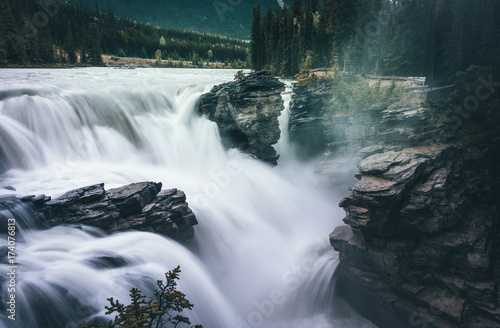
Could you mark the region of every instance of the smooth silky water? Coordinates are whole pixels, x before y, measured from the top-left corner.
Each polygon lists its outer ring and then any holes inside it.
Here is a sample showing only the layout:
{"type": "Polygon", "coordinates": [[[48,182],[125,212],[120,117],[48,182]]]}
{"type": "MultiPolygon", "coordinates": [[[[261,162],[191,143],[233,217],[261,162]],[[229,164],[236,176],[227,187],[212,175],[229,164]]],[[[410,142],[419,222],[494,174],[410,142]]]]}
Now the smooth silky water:
{"type": "MultiPolygon", "coordinates": [[[[304,328],[375,327],[334,296],[334,272],[339,256],[328,243],[328,234],[340,223],[344,213],[337,205],[346,190],[345,185],[332,188],[325,179],[314,174],[314,163],[302,164],[295,160],[287,140],[289,89],[283,95],[286,107],[280,118],[282,137],[276,147],[281,156],[278,167],[271,167],[234,149],[224,150],[216,124],[199,115],[195,108],[199,96],[216,84],[232,80],[236,70],[226,70],[85,68],[60,70],[40,69],[5,69],[0,71],[0,186],[13,186],[17,191],[1,189],[0,193],[17,195],[44,194],[55,197],[74,188],[104,182],[107,189],[141,181],[163,182],[164,188],[177,188],[186,192],[187,200],[198,219],[194,241],[185,246],[162,236],[144,232],[125,232],[108,235],[92,227],[78,226],[61,226],[41,230],[42,223],[27,210],[17,208],[16,213],[0,213],[5,217],[14,216],[25,223],[16,246],[16,321],[9,320],[5,308],[8,297],[6,275],[2,276],[0,326],[29,328],[76,327],[103,314],[109,296],[128,304],[130,289],[135,286],[150,294],[157,279],[164,279],[164,273],[180,264],[182,270],[179,288],[195,306],[193,311],[185,312],[194,323],[201,323],[207,328],[270,327],[304,328]],[[103,257],[114,258],[119,266],[104,266],[96,260],[103,257]]],[[[0,244],[6,249],[7,235],[2,231],[0,244]]],[[[8,271],[5,256],[0,268],[3,274],[8,271]]]]}

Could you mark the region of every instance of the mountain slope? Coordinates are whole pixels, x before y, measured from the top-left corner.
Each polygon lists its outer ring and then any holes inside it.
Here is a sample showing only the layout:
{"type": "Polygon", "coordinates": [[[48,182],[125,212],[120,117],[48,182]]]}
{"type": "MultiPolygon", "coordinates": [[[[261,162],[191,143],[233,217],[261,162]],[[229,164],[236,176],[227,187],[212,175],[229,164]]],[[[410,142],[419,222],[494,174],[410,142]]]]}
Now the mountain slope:
{"type": "Polygon", "coordinates": [[[165,1],[151,0],[138,1],[134,0],[93,0],[71,0],[71,1],[88,5],[92,7],[97,3],[101,10],[105,10],[111,8],[116,15],[120,17],[125,15],[138,21],[171,28],[190,30],[225,35],[231,37],[247,40],[250,39],[251,12],[252,7],[259,2],[263,11],[269,5],[278,7],[278,0],[169,0],[165,1]]]}

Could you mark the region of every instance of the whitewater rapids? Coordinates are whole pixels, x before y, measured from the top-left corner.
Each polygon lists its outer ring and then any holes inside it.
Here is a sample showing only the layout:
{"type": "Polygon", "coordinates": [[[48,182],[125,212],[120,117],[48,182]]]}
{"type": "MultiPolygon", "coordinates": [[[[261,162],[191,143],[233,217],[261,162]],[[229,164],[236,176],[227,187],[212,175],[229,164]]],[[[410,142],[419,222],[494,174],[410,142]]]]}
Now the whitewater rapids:
{"type": "MultiPolygon", "coordinates": [[[[142,232],[129,232],[107,235],[95,228],[63,225],[43,231],[28,211],[0,212],[0,218],[15,217],[26,224],[16,245],[16,321],[9,320],[6,303],[9,298],[7,275],[1,278],[0,326],[29,328],[80,327],[83,323],[104,315],[108,296],[128,304],[130,289],[135,286],[150,294],[156,281],[164,278],[164,273],[180,264],[182,270],[179,288],[195,306],[193,310],[185,313],[193,323],[200,323],[206,328],[270,327],[307,328],[374,327],[334,296],[334,272],[339,256],[328,243],[328,233],[341,223],[343,211],[336,206],[346,190],[339,187],[337,191],[313,174],[313,165],[297,163],[284,134],[276,147],[281,156],[278,167],[273,168],[234,149],[224,150],[216,125],[197,113],[195,108],[199,96],[216,84],[232,80],[235,70],[148,69],[123,70],[107,68],[87,68],[66,70],[24,69],[4,69],[0,77],[0,187],[13,186],[17,191],[1,189],[3,195],[45,194],[55,197],[71,189],[104,182],[107,189],[141,181],[163,182],[164,188],[177,188],[187,193],[187,201],[200,222],[195,228],[195,239],[188,247],[158,235],[142,232]],[[113,259],[114,265],[103,265],[102,258],[113,259]]],[[[1,230],[1,248],[6,254],[7,234],[1,230]]],[[[282,130],[287,127],[287,107],[280,119],[282,130]]],[[[6,260],[1,262],[0,272],[8,272],[6,260]]],[[[283,96],[287,105],[290,98],[289,92],[283,96]]]]}

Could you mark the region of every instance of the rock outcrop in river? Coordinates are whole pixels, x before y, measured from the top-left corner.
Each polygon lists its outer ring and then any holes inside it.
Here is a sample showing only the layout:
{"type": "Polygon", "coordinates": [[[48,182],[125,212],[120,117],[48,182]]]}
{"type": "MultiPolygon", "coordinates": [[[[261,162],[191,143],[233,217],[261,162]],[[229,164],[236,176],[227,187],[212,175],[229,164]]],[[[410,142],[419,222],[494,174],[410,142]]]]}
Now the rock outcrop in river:
{"type": "Polygon", "coordinates": [[[103,183],[72,190],[53,200],[45,195],[37,196],[28,196],[20,198],[10,197],[0,200],[0,210],[15,212],[20,205],[29,206],[30,216],[37,215],[39,223],[43,221],[49,226],[54,226],[63,224],[78,225],[85,225],[97,227],[109,233],[132,230],[146,231],[161,234],[182,241],[190,240],[195,235],[193,226],[197,224],[196,218],[186,202],[186,195],[182,191],[175,189],[161,190],[162,184],[151,182],[140,182],[113,189],[105,190],[103,183]]]}
{"type": "Polygon", "coordinates": [[[252,73],[240,80],[226,83],[213,87],[210,92],[201,96],[199,104],[199,111],[217,124],[224,144],[227,148],[237,148],[254,156],[266,162],[276,165],[278,156],[273,146],[280,139],[280,131],[278,117],[284,108],[281,94],[284,90],[284,84],[274,77],[267,71],[252,73]]]}

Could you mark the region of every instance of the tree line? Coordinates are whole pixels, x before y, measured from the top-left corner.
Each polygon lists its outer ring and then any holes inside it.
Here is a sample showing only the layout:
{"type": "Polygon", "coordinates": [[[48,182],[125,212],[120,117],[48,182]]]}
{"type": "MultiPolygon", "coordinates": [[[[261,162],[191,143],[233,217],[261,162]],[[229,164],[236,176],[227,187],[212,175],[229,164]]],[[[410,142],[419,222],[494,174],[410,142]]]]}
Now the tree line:
{"type": "Polygon", "coordinates": [[[308,55],[314,58],[312,63],[313,67],[329,67],[336,56],[335,52],[336,48],[335,44],[340,44],[346,39],[354,19],[354,7],[350,0],[325,0],[320,7],[319,0],[295,0],[290,7],[278,8],[274,10],[270,5],[262,16],[260,5],[253,8],[251,32],[251,48],[250,52],[252,66],[255,70],[270,69],[274,74],[288,76],[292,76],[297,74],[308,55]]]}
{"type": "Polygon", "coordinates": [[[198,57],[224,62],[245,62],[248,55],[248,43],[238,40],[212,34],[163,28],[137,22],[127,17],[119,18],[109,9],[104,11],[97,8],[90,8],[84,5],[56,0],[0,0],[0,66],[13,65],[68,63],[77,63],[95,65],[102,65],[102,53],[132,57],[155,58],[157,50],[161,51],[162,59],[187,60],[198,57]]]}
{"type": "Polygon", "coordinates": [[[500,1],[476,0],[325,0],[320,4],[318,0],[294,0],[290,8],[269,8],[263,13],[258,5],[253,10],[250,51],[252,68],[256,70],[267,69],[278,75],[293,76],[305,69],[337,66],[340,70],[354,74],[369,75],[427,76],[432,83],[446,83],[455,72],[464,70],[472,65],[498,68],[500,21],[500,1]]]}

